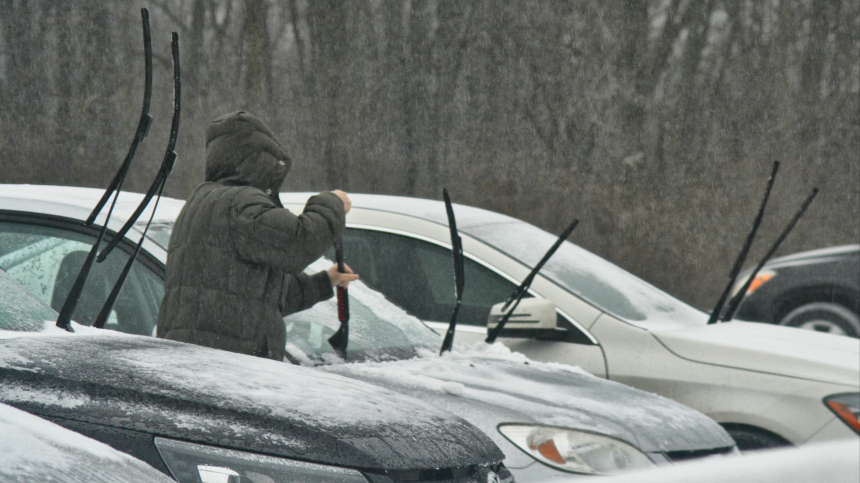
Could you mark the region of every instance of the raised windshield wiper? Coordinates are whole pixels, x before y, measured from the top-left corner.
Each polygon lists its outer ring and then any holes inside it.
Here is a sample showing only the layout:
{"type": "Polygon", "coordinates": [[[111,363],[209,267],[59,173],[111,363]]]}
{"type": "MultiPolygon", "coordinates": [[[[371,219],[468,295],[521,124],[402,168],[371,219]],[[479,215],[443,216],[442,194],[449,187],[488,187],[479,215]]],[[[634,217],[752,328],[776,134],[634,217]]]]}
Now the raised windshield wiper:
{"type": "Polygon", "coordinates": [[[145,59],[145,85],[142,111],[136,132],[128,152],[122,164],[100,200],[85,222],[86,227],[91,225],[104,207],[111,195],[115,195],[112,203],[95,243],[88,254],[68,295],[59,313],[56,325],[68,331],[73,331],[70,321],[82,292],[95,258],[107,229],[108,224],[130,165],[139,145],[146,136],[152,121],[152,117],[149,112],[152,90],[152,53],[148,9],[142,8],[141,12],[143,32],[145,59]]]}
{"type": "Polygon", "coordinates": [[[510,311],[506,312],[496,326],[489,333],[485,341],[487,344],[493,344],[506,323],[517,307],[520,301],[524,296],[537,274],[543,266],[569,236],[578,224],[578,219],[574,219],[572,223],[563,231],[556,241],[545,254],[543,258],[538,263],[518,287],[514,291],[504,304],[501,310],[503,312],[511,305],[510,311]]]}
{"type": "Polygon", "coordinates": [[[716,322],[719,318],[726,300],[746,259],[756,233],[762,220],[764,211],[772,189],[779,166],[779,161],[774,161],[771,173],[767,183],[765,192],[762,199],[751,230],[748,234],[744,244],[736,259],[732,269],[729,275],[729,282],[714,308],[707,323],[712,324],[716,322]]]}
{"type": "MultiPolygon", "coordinates": [[[[177,156],[174,150],[178,133],[180,110],[180,96],[181,92],[180,79],[180,70],[178,46],[178,34],[173,31],[171,45],[173,62],[174,84],[174,109],[168,146],[162,163],[156,176],[143,199],[131,216],[113,239],[98,256],[98,262],[102,262],[136,222],[155,194],[160,198],[167,179],[171,172],[177,156]]],[[[155,211],[153,208],[153,217],[155,211]]]]}
{"type": "Polygon", "coordinates": [[[146,195],[136,210],[113,240],[99,256],[98,261],[103,261],[112,248],[121,240],[130,227],[135,223],[156,192],[157,196],[150,217],[133,252],[112,289],[93,326],[97,328],[103,328],[109,316],[134,263],[144,241],[147,232],[152,222],[166,182],[173,168],[177,156],[175,149],[178,133],[181,108],[181,91],[178,34],[174,31],[172,35],[171,48],[173,63],[174,97],[174,105],[170,133],[166,150],[162,163],[156,176],[146,195]]]}
{"type": "Polygon", "coordinates": [[[464,288],[464,258],[462,244],[458,231],[451,201],[447,191],[444,187],[442,191],[445,204],[449,225],[452,246],[455,280],[455,292],[456,302],[447,331],[440,350],[440,355],[452,348],[459,310],[461,306],[464,288]]]}
{"type": "Polygon", "coordinates": [[[819,191],[816,187],[811,192],[785,228],[772,245],[766,254],[755,268],[741,288],[734,296],[731,300],[722,321],[730,321],[733,317],[752,282],[765,263],[770,259],[787,236],[792,230],[800,218],[805,212],[819,191]]]}

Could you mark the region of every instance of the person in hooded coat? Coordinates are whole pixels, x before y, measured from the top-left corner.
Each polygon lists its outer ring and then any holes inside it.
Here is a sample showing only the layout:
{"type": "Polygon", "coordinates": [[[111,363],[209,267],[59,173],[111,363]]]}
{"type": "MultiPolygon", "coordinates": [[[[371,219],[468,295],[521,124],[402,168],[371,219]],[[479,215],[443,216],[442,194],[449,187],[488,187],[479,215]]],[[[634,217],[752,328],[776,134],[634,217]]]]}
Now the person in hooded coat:
{"type": "Polygon", "coordinates": [[[278,197],[279,189],[290,168],[290,159],[287,151],[263,122],[249,113],[239,111],[217,118],[206,130],[206,180],[194,189],[177,218],[169,241],[164,296],[158,318],[157,333],[158,337],[282,361],[285,355],[286,331],[282,317],[307,308],[334,295],[333,285],[345,286],[358,275],[338,273],[336,264],[327,270],[311,275],[302,272],[306,267],[325,253],[345,228],[345,216],[351,204],[347,195],[341,191],[323,192],[310,198],[299,216],[284,208],[278,197]]]}

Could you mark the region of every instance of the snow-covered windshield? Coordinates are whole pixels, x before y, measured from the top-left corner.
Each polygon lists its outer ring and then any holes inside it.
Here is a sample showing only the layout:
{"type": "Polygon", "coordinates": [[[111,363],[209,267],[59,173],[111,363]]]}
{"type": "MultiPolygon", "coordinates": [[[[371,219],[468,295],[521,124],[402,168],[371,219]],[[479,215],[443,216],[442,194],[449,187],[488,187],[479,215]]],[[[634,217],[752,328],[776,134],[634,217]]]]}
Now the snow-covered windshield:
{"type": "MultiPolygon", "coordinates": [[[[349,306],[350,312],[348,354],[349,359],[382,361],[413,357],[418,349],[438,350],[441,345],[441,337],[416,318],[409,315],[377,292],[358,281],[349,284],[349,306]]],[[[303,363],[319,363],[335,361],[337,357],[327,340],[339,327],[336,297],[326,301],[318,303],[311,308],[291,315],[284,319],[287,326],[287,351],[303,363]]],[[[305,270],[310,274],[329,268],[332,262],[322,257],[305,270]]]]}
{"type": "MultiPolygon", "coordinates": [[[[707,315],[602,258],[566,240],[539,273],[545,277],[604,311],[637,325],[645,327],[702,325],[707,321],[707,315]]],[[[534,267],[558,238],[530,224],[507,217],[488,223],[485,216],[483,223],[462,223],[460,231],[482,241],[528,266],[534,267]]]]}

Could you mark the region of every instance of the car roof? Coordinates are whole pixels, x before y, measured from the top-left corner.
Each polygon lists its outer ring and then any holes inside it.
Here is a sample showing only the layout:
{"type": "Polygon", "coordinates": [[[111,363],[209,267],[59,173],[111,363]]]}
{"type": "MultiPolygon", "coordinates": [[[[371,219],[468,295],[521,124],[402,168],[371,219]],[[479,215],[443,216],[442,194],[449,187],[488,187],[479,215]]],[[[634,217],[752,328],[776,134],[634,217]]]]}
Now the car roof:
{"type": "MultiPolygon", "coordinates": [[[[87,218],[104,193],[102,189],[79,187],[44,185],[14,184],[0,184],[0,209],[38,213],[69,217],[82,220],[87,218]]],[[[144,194],[122,191],[113,212],[110,227],[118,229],[132,214],[144,197],[144,194]]],[[[178,214],[184,204],[184,201],[162,196],[158,204],[155,221],[172,221],[178,214]]],[[[154,202],[154,198],[140,217],[140,221],[148,220],[154,202]]],[[[110,207],[109,203],[102,210],[96,221],[97,224],[102,224],[110,207]]]]}
{"type": "MultiPolygon", "coordinates": [[[[349,197],[352,203],[352,207],[394,213],[417,218],[439,224],[447,227],[448,223],[444,202],[436,200],[403,196],[349,193],[349,197]]],[[[455,209],[458,228],[465,229],[480,226],[506,224],[525,224],[526,222],[503,214],[471,206],[453,203],[455,209]]],[[[281,192],[280,197],[282,203],[295,204],[304,204],[307,199],[315,193],[303,192],[281,192]]]]}
{"type": "Polygon", "coordinates": [[[8,405],[0,403],[0,432],[3,436],[0,440],[0,481],[62,481],[68,483],[149,483],[172,482],[173,480],[145,463],[100,442],[8,405]]]}
{"type": "Polygon", "coordinates": [[[809,262],[815,259],[835,259],[850,256],[857,256],[860,252],[860,244],[854,244],[850,245],[846,245],[830,247],[800,252],[772,259],[764,266],[771,266],[784,264],[788,265],[797,262],[809,262]]]}

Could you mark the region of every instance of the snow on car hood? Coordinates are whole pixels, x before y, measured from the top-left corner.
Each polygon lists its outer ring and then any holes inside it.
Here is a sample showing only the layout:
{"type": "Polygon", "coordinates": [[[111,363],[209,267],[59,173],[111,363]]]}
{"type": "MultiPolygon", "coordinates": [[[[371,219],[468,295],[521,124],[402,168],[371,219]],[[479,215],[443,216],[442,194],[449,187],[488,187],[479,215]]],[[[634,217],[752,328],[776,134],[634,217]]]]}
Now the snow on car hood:
{"type": "Polygon", "coordinates": [[[165,483],[173,480],[139,460],[99,442],[33,415],[4,404],[0,404],[0,454],[0,481],[61,481],[69,483],[89,483],[93,482],[112,483],[165,483]]]}
{"type": "Polygon", "coordinates": [[[34,413],[136,430],[190,441],[350,467],[389,469],[434,468],[494,463],[504,458],[500,450],[482,433],[463,420],[418,401],[361,382],[307,368],[197,346],[142,336],[62,335],[20,333],[12,338],[7,331],[0,340],[0,400],[34,413]]]}
{"type": "Polygon", "coordinates": [[[727,323],[713,324],[700,327],[651,332],[666,348],[680,357],[699,362],[786,376],[857,387],[860,383],[860,342],[856,339],[767,324],[734,321],[727,323]]]}
{"type": "Polygon", "coordinates": [[[427,350],[421,350],[419,357],[403,361],[351,363],[322,367],[327,371],[352,377],[407,394],[463,417],[488,433],[495,434],[498,423],[530,423],[599,433],[626,441],[646,452],[678,451],[717,448],[733,446],[734,442],[720,426],[702,414],[669,399],[592,376],[575,367],[532,361],[520,354],[512,353],[502,345],[478,343],[471,348],[462,345],[441,357],[427,350]]]}

